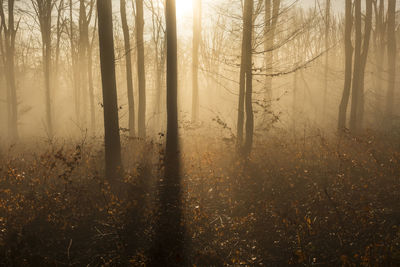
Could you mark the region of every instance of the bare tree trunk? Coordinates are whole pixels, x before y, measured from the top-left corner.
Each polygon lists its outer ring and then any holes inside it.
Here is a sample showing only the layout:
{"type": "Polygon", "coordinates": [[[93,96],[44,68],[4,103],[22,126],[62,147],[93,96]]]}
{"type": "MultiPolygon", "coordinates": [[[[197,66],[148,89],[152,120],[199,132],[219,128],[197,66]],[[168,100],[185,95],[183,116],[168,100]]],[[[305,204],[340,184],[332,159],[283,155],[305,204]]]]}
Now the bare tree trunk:
{"type": "Polygon", "coordinates": [[[6,21],[3,6],[3,2],[0,3],[0,11],[1,21],[3,28],[4,32],[5,50],[5,64],[6,70],[7,92],[8,114],[8,129],[9,139],[12,141],[17,141],[19,137],[18,130],[18,112],[17,95],[17,91],[15,77],[15,38],[18,28],[18,24],[15,28],[14,15],[14,0],[8,0],[8,26],[6,25],[6,21]]]}
{"type": "MultiPolygon", "coordinates": [[[[178,151],[178,119],[177,96],[178,81],[177,79],[178,75],[177,62],[177,42],[176,21],[175,0],[167,0],[166,12],[167,32],[167,140],[166,147],[167,165],[176,160],[178,151]]],[[[170,166],[171,168],[175,168],[174,166],[170,166]]]]}
{"type": "Polygon", "coordinates": [[[85,0],[79,0],[80,5],[79,12],[79,72],[79,79],[82,99],[81,106],[81,117],[82,127],[87,128],[87,116],[88,92],[89,94],[88,85],[88,74],[87,70],[88,60],[87,54],[89,42],[88,29],[88,24],[86,10],[85,0]]]}
{"type": "Polygon", "coordinates": [[[245,65],[246,87],[246,97],[245,101],[246,107],[246,136],[244,150],[244,155],[249,155],[251,151],[253,142],[254,120],[253,108],[252,103],[252,95],[253,91],[252,84],[252,44],[253,22],[253,0],[245,0],[244,17],[244,29],[243,42],[245,42],[245,65]]]}
{"type": "Polygon", "coordinates": [[[389,0],[388,7],[388,20],[387,25],[388,25],[387,29],[388,43],[387,51],[388,61],[388,88],[387,93],[386,100],[385,121],[386,119],[385,128],[390,130],[392,126],[393,114],[394,98],[395,94],[396,70],[396,51],[397,47],[396,42],[396,31],[395,27],[396,27],[395,23],[396,13],[396,0],[389,0]]]}
{"type": "Polygon", "coordinates": [[[122,25],[124,38],[125,56],[126,62],[126,69],[127,91],[128,100],[129,116],[129,136],[134,138],[135,132],[135,121],[134,98],[133,85],[132,70],[131,53],[130,38],[129,29],[126,16],[126,0],[120,0],[120,8],[122,25]]]}
{"type": "Polygon", "coordinates": [[[237,146],[240,152],[241,148],[242,150],[243,142],[243,138],[244,118],[244,114],[245,92],[245,85],[246,87],[245,81],[246,77],[245,64],[246,62],[245,57],[246,51],[245,42],[244,37],[245,39],[244,30],[243,32],[242,49],[241,54],[242,52],[241,60],[240,73],[239,90],[238,109],[237,130],[237,146]]]}
{"type": "Polygon", "coordinates": [[[324,79],[324,83],[323,104],[323,112],[322,117],[324,121],[326,117],[327,102],[328,82],[329,61],[329,43],[330,23],[331,19],[330,16],[331,2],[330,0],[326,0],[326,4],[325,25],[325,62],[324,79]]]}
{"type": "MultiPolygon", "coordinates": [[[[274,58],[273,49],[274,51],[275,38],[275,34],[279,15],[280,9],[280,4],[281,0],[265,0],[265,16],[264,39],[265,63],[266,70],[272,72],[273,68],[274,58]]],[[[272,77],[267,75],[265,78],[265,88],[267,101],[272,101],[272,77]]]]}
{"type": "Polygon", "coordinates": [[[353,51],[352,40],[351,36],[352,36],[353,17],[352,12],[352,0],[346,0],[345,7],[345,35],[344,39],[345,45],[345,73],[344,88],[342,97],[339,109],[338,130],[341,131],[346,128],[346,121],[348,104],[350,96],[350,92],[352,80],[353,51]]]}
{"type": "Polygon", "coordinates": [[[245,0],[244,5],[243,22],[242,50],[240,72],[239,102],[237,128],[237,143],[239,151],[246,155],[250,153],[252,147],[254,123],[252,104],[252,42],[253,20],[253,0],[245,0]],[[244,109],[246,109],[246,128],[245,142],[243,143],[244,109]]]}
{"type": "Polygon", "coordinates": [[[101,71],[103,94],[104,117],[105,139],[105,169],[106,177],[110,179],[119,178],[122,172],[121,151],[118,114],[117,94],[115,68],[114,43],[113,39],[112,8],[111,0],[103,0],[97,1],[98,17],[98,27],[99,37],[100,55],[101,71]]]}
{"type": "Polygon", "coordinates": [[[181,192],[180,165],[178,149],[179,148],[178,133],[178,120],[177,97],[178,84],[177,49],[176,15],[175,0],[166,0],[166,25],[167,47],[167,131],[166,150],[165,177],[160,188],[160,200],[158,224],[156,227],[156,231],[154,248],[149,266],[186,266],[184,250],[184,234],[183,219],[181,203],[181,192]]]}
{"type": "Polygon", "coordinates": [[[383,95],[383,74],[384,76],[383,67],[384,57],[385,37],[385,28],[386,28],[384,15],[384,11],[385,1],[381,0],[379,2],[379,6],[376,6],[377,2],[374,2],[375,6],[375,12],[376,26],[374,42],[375,44],[375,57],[376,65],[375,88],[375,117],[376,125],[380,125],[382,122],[383,113],[382,108],[382,97],[381,92],[383,95]]]}
{"type": "Polygon", "coordinates": [[[355,0],[355,47],[354,64],[352,92],[352,101],[350,119],[350,130],[354,133],[358,131],[357,126],[358,115],[359,107],[358,107],[360,100],[360,83],[361,61],[361,56],[362,36],[362,32],[361,25],[362,27],[361,14],[361,0],[355,0]]]}
{"type": "Polygon", "coordinates": [[[80,110],[81,105],[80,96],[80,89],[79,76],[78,59],[78,55],[76,49],[76,44],[74,39],[75,35],[74,36],[73,14],[73,1],[71,0],[69,2],[69,22],[70,47],[71,60],[72,78],[74,93],[74,102],[75,116],[76,122],[79,126],[80,124],[80,117],[81,119],[80,110]]]}
{"type": "Polygon", "coordinates": [[[201,0],[195,0],[193,7],[193,42],[192,65],[192,123],[198,122],[199,118],[199,86],[198,82],[199,58],[199,48],[201,37],[201,9],[202,7],[201,0]]]}
{"type": "Polygon", "coordinates": [[[146,86],[145,75],[144,52],[144,45],[143,32],[144,28],[143,7],[143,0],[136,0],[136,12],[137,10],[136,19],[136,31],[137,53],[138,74],[139,92],[139,99],[138,122],[138,134],[140,138],[146,138],[146,86]]]}
{"type": "Polygon", "coordinates": [[[96,118],[95,111],[94,87],[93,76],[93,69],[92,52],[95,35],[96,28],[97,24],[97,17],[96,19],[91,42],[88,46],[87,56],[88,58],[88,66],[87,64],[88,69],[88,73],[89,91],[90,111],[91,122],[90,127],[91,131],[94,136],[95,133],[95,127],[96,127],[95,122],[96,118]]]}
{"type": "Polygon", "coordinates": [[[364,27],[364,35],[363,46],[361,56],[361,60],[360,83],[360,103],[358,107],[359,108],[358,112],[357,129],[361,130],[363,125],[364,117],[364,105],[365,99],[364,92],[365,82],[364,84],[365,77],[365,73],[368,56],[369,50],[370,39],[372,27],[372,0],[366,0],[366,11],[364,27]]]}
{"type": "Polygon", "coordinates": [[[43,69],[45,89],[45,99],[46,121],[46,128],[48,137],[51,138],[53,137],[53,129],[51,101],[51,68],[52,70],[51,61],[51,22],[53,5],[51,0],[32,0],[33,6],[39,21],[40,30],[42,39],[42,47],[43,69]]]}

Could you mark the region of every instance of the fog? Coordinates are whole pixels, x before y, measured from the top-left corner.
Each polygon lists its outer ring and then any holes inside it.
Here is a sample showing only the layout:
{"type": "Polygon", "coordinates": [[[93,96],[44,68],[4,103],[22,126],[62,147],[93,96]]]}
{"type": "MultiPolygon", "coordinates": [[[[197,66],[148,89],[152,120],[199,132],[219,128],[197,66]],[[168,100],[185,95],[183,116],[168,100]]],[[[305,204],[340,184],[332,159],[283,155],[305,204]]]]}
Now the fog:
{"type": "Polygon", "coordinates": [[[0,265],[9,266],[82,266],[191,266],[372,265],[396,266],[400,261],[399,233],[400,107],[398,43],[400,37],[397,0],[165,0],[2,0],[0,6],[0,265]]]}

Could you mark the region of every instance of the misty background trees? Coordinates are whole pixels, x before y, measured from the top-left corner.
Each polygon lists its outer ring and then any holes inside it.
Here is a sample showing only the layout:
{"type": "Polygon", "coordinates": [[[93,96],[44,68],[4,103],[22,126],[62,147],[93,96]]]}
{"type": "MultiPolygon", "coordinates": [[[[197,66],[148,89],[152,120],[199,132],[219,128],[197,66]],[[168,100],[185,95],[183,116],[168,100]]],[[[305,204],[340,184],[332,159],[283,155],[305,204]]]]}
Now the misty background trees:
{"type": "MultiPolygon", "coordinates": [[[[189,11],[178,0],[178,115],[182,134],[199,127],[213,129],[218,136],[230,139],[242,150],[251,151],[252,143],[258,143],[285,129],[293,132],[294,136],[305,127],[317,127],[327,135],[335,135],[338,130],[348,129],[355,134],[363,133],[367,128],[383,133],[397,128],[397,53],[398,25],[395,1],[362,0],[338,2],[327,1],[283,1],[271,0],[247,2],[235,1],[196,1],[190,3],[189,11]]],[[[63,0],[12,1],[1,1],[1,64],[2,68],[0,118],[3,140],[16,141],[19,137],[28,138],[33,136],[81,138],[87,130],[95,137],[104,134],[104,122],[100,120],[105,104],[102,93],[96,4],[94,0],[67,1],[63,0]]],[[[166,27],[163,1],[138,0],[132,1],[122,0],[114,3],[113,30],[115,61],[118,118],[122,135],[157,140],[166,130],[166,27]]]]}

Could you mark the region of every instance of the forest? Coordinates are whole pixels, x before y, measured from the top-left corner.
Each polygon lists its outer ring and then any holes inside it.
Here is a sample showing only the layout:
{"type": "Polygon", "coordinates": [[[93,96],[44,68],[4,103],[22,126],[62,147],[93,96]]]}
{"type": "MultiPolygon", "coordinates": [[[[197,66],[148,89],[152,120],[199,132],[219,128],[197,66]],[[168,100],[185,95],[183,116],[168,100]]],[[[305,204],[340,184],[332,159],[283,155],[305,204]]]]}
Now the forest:
{"type": "Polygon", "coordinates": [[[400,266],[400,83],[399,79],[400,1],[394,0],[0,0],[0,266],[386,266],[400,266]]]}

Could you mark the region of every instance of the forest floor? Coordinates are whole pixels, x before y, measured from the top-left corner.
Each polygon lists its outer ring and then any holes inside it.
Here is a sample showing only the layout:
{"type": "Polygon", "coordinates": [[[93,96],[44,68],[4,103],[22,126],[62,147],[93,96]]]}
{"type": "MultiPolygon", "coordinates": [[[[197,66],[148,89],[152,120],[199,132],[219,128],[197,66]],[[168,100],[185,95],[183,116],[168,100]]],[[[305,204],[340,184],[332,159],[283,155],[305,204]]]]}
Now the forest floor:
{"type": "MultiPolygon", "coordinates": [[[[186,266],[282,266],[291,265],[308,266],[312,265],[349,266],[400,266],[400,137],[377,137],[371,133],[355,138],[348,136],[325,138],[316,132],[295,139],[284,132],[254,145],[251,158],[245,161],[236,156],[234,145],[229,139],[208,138],[199,134],[184,138],[181,145],[182,207],[186,232],[185,238],[186,266]]],[[[25,144],[2,148],[0,152],[0,266],[145,266],[153,243],[157,210],[157,187],[163,179],[162,146],[154,142],[123,140],[124,178],[118,183],[124,190],[116,192],[103,176],[103,156],[100,138],[78,142],[65,142],[25,144]]],[[[182,265],[180,258],[171,258],[171,265],[182,265]]]]}

